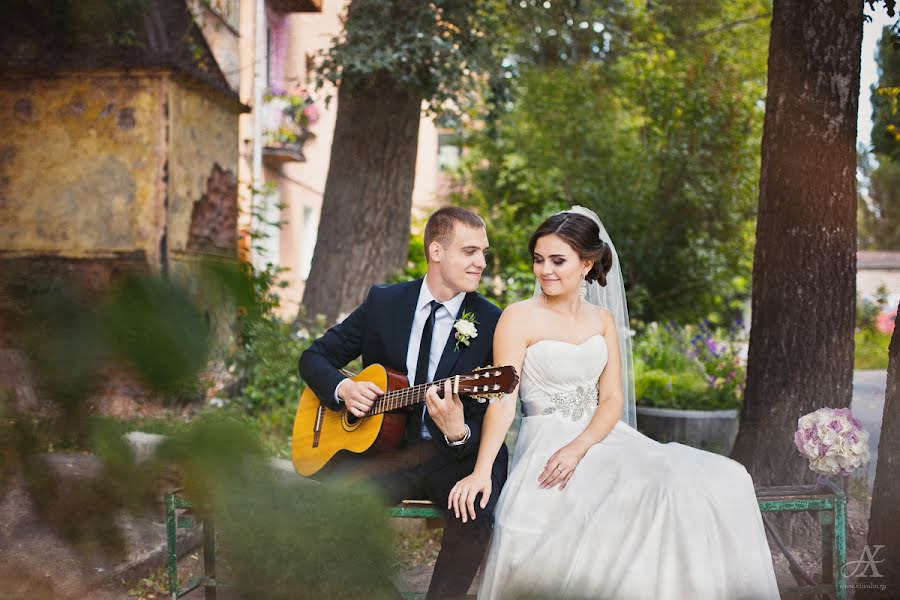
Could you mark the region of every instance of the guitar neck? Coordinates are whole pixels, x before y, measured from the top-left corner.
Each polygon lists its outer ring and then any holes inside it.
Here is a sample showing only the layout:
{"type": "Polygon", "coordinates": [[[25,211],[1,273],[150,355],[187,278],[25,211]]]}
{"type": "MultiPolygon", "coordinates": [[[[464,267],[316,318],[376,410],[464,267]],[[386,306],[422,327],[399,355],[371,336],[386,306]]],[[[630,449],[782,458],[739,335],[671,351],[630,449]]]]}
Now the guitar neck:
{"type": "Polygon", "coordinates": [[[427,389],[433,385],[442,387],[447,380],[453,379],[453,377],[439,380],[431,383],[421,384],[389,392],[377,400],[369,414],[378,414],[414,405],[424,401],[427,389]]]}

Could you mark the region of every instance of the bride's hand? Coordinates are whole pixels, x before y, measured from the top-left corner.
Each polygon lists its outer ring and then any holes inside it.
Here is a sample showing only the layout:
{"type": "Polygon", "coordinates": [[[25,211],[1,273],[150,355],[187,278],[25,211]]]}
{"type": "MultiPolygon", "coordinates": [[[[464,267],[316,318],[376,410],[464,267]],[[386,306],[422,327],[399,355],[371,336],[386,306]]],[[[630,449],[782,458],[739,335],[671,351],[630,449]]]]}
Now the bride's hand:
{"type": "Polygon", "coordinates": [[[448,509],[453,508],[456,518],[461,518],[465,524],[470,516],[472,520],[476,519],[474,504],[478,492],[482,494],[480,505],[483,510],[486,506],[491,494],[492,486],[490,474],[484,475],[474,472],[456,483],[449,493],[448,502],[448,509]]]}
{"type": "Polygon", "coordinates": [[[538,479],[541,489],[549,489],[559,484],[560,490],[564,489],[572,476],[575,469],[587,451],[587,448],[573,442],[562,448],[552,455],[538,479]]]}

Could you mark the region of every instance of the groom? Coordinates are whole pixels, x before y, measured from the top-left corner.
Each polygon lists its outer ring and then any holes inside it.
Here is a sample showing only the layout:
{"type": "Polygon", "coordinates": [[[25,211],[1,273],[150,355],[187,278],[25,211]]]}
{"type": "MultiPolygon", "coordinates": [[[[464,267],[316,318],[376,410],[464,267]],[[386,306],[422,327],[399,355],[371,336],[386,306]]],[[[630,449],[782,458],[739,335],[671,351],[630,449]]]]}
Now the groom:
{"type": "MultiPolygon", "coordinates": [[[[354,382],[337,371],[361,354],[364,366],[376,363],[406,374],[412,386],[464,373],[491,363],[493,333],[502,310],[475,292],[486,264],[487,238],[484,222],[477,215],[458,207],[445,207],[433,213],[427,222],[423,238],[428,270],[424,278],[401,284],[372,286],[364,302],[347,317],[314,342],[299,358],[300,375],[327,408],[347,411],[362,417],[383,392],[370,382],[354,382]],[[456,342],[455,327],[464,313],[473,313],[477,330],[467,345],[456,342]]],[[[503,446],[493,466],[492,481],[494,492],[484,510],[476,501],[476,519],[463,523],[446,509],[450,488],[473,470],[478,450],[482,421],[487,405],[431,385],[423,405],[414,405],[408,416],[405,443],[399,450],[379,453],[370,450],[362,454],[339,453],[320,473],[323,479],[366,478],[380,487],[390,502],[426,497],[447,512],[447,524],[426,599],[465,597],[481,561],[491,535],[494,507],[507,474],[508,451],[503,446]]]]}

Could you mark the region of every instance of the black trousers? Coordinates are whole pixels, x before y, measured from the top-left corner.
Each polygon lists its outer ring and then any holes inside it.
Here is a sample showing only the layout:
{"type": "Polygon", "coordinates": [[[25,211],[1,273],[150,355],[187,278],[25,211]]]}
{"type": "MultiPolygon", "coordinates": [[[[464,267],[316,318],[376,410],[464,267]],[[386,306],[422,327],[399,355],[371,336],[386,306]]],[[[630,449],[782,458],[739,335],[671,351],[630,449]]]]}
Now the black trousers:
{"type": "Polygon", "coordinates": [[[484,556],[493,528],[493,514],[507,470],[508,456],[504,446],[494,465],[492,476],[492,494],[486,507],[481,509],[479,494],[475,504],[476,518],[464,523],[446,508],[450,490],[458,480],[471,474],[475,461],[475,455],[462,459],[455,459],[440,451],[436,444],[445,442],[441,440],[413,440],[400,450],[388,452],[355,454],[343,452],[336,456],[315,478],[325,482],[339,480],[373,483],[384,495],[386,503],[393,504],[409,499],[428,499],[444,512],[447,523],[426,600],[456,599],[465,597],[484,556]]]}

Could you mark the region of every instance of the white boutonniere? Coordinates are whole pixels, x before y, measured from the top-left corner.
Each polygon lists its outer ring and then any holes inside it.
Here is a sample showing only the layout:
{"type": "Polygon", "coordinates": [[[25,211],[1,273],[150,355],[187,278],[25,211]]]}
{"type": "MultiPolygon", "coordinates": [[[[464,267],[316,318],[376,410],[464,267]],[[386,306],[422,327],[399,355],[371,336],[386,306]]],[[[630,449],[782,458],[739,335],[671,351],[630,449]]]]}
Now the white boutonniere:
{"type": "Polygon", "coordinates": [[[454,335],[457,341],[455,347],[455,351],[459,351],[459,345],[462,344],[466,346],[470,345],[471,339],[477,337],[478,333],[476,326],[475,314],[472,312],[464,311],[459,319],[454,323],[453,327],[455,331],[454,335]]]}

